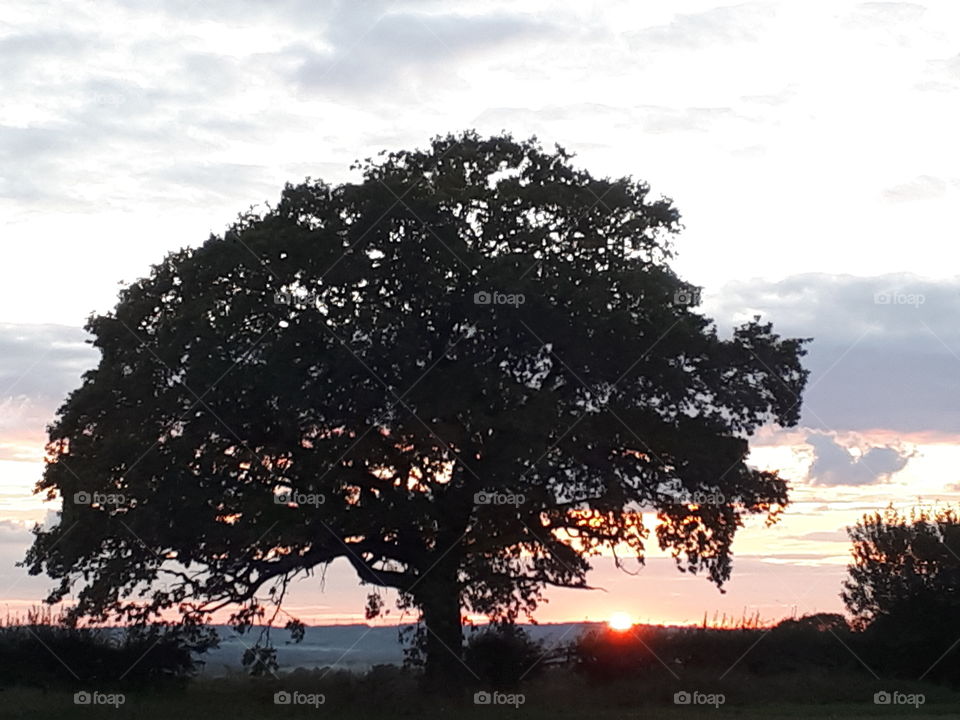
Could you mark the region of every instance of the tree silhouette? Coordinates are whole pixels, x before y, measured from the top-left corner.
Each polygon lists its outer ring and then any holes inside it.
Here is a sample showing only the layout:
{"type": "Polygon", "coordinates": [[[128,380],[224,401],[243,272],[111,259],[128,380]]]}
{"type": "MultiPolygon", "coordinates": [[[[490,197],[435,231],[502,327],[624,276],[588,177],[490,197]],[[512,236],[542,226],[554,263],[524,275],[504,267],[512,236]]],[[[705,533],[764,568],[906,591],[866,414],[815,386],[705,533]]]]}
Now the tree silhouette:
{"type": "Polygon", "coordinates": [[[960,634],[960,518],[953,508],[914,508],[908,513],[901,513],[892,507],[865,516],[847,531],[853,543],[853,561],[849,566],[842,597],[859,627],[867,630],[868,649],[885,669],[902,672],[914,677],[921,676],[960,682],[960,654],[955,650],[960,634]]]}
{"type": "Polygon", "coordinates": [[[901,513],[891,506],[882,511],[866,515],[847,532],[853,544],[853,561],[848,567],[849,578],[844,582],[843,600],[860,625],[864,626],[881,618],[898,612],[904,606],[924,597],[937,597],[960,604],[960,521],[955,510],[948,508],[935,509],[915,508],[908,513],[901,513]]]}
{"type": "Polygon", "coordinates": [[[788,498],[783,478],[747,466],[748,435],[763,422],[795,425],[807,373],[800,365],[804,341],[781,338],[757,317],[721,340],[710,320],[696,312],[697,289],[679,279],[668,266],[680,216],[668,200],[651,200],[647,184],[630,179],[600,179],[572,166],[570,154],[504,135],[485,139],[472,132],[436,138],[427,150],[395,152],[359,163],[360,181],[334,186],[315,181],[285,188],[278,206],[241,217],[223,236],[172,254],[121,293],[116,309],[87,323],[103,358],[65,402],[50,430],[49,463],[37,490],[65,498],[58,525],[37,532],[25,564],[58,580],[51,602],[77,589],[75,615],[140,621],[173,607],[192,623],[230,605],[240,626],[264,616],[269,599],[279,603],[290,579],[345,557],[364,583],[397,589],[426,625],[427,678],[444,683],[460,672],[463,609],[507,623],[535,609],[545,585],[585,588],[590,557],[611,547],[642,564],[648,534],[640,510],[657,510],[656,542],[672,552],[681,570],[704,571],[718,587],[731,575],[730,545],[744,513],[764,513],[773,520],[788,498]]]}

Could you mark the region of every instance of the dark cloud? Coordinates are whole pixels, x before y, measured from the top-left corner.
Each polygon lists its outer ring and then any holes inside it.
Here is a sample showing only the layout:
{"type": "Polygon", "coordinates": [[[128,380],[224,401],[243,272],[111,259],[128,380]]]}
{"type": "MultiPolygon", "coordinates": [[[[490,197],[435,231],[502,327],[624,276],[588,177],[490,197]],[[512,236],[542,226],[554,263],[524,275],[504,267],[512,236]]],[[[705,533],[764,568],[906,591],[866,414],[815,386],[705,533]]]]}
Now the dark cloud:
{"type": "Polygon", "coordinates": [[[891,446],[872,446],[856,456],[829,435],[822,433],[812,433],[806,438],[807,443],[813,447],[814,459],[808,471],[808,479],[812,484],[830,486],[855,486],[870,485],[888,481],[893,474],[903,469],[912,455],[910,452],[891,446]]]}
{"type": "Polygon", "coordinates": [[[960,418],[956,400],[960,391],[960,338],[956,330],[960,309],[960,279],[930,280],[907,274],[861,277],[815,273],[789,277],[779,282],[747,281],[726,285],[707,309],[723,328],[758,314],[774,323],[775,329],[783,335],[812,338],[804,364],[811,372],[802,407],[801,425],[821,431],[886,429],[903,433],[960,433],[960,418]]]}

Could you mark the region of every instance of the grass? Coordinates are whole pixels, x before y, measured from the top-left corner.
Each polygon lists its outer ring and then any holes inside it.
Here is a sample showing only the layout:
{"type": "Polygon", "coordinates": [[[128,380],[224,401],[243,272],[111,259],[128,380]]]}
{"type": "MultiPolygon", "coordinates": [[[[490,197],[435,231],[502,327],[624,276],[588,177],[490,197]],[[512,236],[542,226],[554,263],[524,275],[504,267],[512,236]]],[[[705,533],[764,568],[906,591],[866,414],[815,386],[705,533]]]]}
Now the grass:
{"type": "Polygon", "coordinates": [[[553,670],[521,688],[526,700],[521,707],[474,705],[469,695],[455,698],[433,698],[418,691],[413,676],[386,667],[379,675],[361,677],[342,672],[303,671],[279,679],[252,679],[244,676],[216,679],[198,679],[182,687],[125,689],[125,702],[117,708],[106,706],[75,706],[71,689],[10,687],[0,692],[0,717],[27,720],[106,718],[118,720],[189,720],[289,718],[342,718],[346,720],[385,720],[391,718],[461,718],[481,720],[509,717],[541,719],[638,720],[642,718],[689,720],[727,716],[746,720],[766,718],[896,718],[957,717],[960,694],[931,684],[866,681],[862,676],[810,673],[775,676],[761,680],[747,674],[716,680],[716,676],[688,674],[679,682],[663,672],[609,683],[592,682],[567,670],[553,670]],[[873,705],[873,693],[880,689],[896,689],[905,693],[923,692],[927,700],[921,708],[873,705]],[[682,688],[726,695],[726,701],[721,707],[675,706],[672,693],[682,688]],[[273,704],[274,693],[285,689],[324,694],[326,702],[318,707],[273,704]]]}

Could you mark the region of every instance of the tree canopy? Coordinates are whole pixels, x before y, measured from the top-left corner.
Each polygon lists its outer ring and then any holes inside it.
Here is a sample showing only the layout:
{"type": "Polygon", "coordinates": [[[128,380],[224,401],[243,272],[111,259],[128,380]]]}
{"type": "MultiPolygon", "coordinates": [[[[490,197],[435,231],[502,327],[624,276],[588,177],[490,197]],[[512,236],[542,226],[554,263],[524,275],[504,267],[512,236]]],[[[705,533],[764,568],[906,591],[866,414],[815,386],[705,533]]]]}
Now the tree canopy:
{"type": "Polygon", "coordinates": [[[953,507],[917,508],[902,513],[891,506],[880,512],[869,513],[847,531],[854,545],[842,598],[868,642],[866,649],[882,669],[909,676],[960,682],[960,653],[957,649],[960,635],[960,516],[953,507]]]}
{"type": "Polygon", "coordinates": [[[886,617],[902,615],[906,611],[913,613],[920,604],[935,602],[960,609],[960,517],[954,509],[948,507],[939,509],[915,508],[906,514],[890,507],[883,511],[866,515],[847,531],[853,543],[853,559],[848,568],[848,578],[844,584],[843,600],[860,625],[866,625],[886,617]]]}
{"type": "Polygon", "coordinates": [[[641,512],[656,512],[656,540],[680,565],[721,585],[731,573],[731,543],[745,513],[776,515],[788,500],[784,478],[748,466],[748,436],[763,423],[796,424],[807,373],[802,367],[803,340],[781,338],[757,318],[738,327],[725,340],[698,310],[698,291],[669,268],[680,215],[669,200],[651,198],[648,184],[630,178],[600,179],[573,165],[570,153],[503,135],[485,138],[469,132],[437,138],[424,150],[392,152],[358,163],[359,180],[338,185],[311,180],[286,187],[277,206],[245,214],[221,236],[168,255],[149,275],[124,289],[113,312],[91,318],[87,327],[103,357],[62,406],[50,429],[49,462],[37,490],[65,498],[58,525],[37,531],[26,565],[58,580],[51,602],[77,591],[74,615],[140,620],[173,608],[195,622],[231,606],[240,625],[263,615],[265,598],[279,599],[290,580],[345,557],[365,584],[396,588],[427,624],[427,670],[460,653],[463,609],[508,623],[535,608],[545,586],[586,587],[590,557],[605,550],[642,564],[651,531],[641,512]]]}

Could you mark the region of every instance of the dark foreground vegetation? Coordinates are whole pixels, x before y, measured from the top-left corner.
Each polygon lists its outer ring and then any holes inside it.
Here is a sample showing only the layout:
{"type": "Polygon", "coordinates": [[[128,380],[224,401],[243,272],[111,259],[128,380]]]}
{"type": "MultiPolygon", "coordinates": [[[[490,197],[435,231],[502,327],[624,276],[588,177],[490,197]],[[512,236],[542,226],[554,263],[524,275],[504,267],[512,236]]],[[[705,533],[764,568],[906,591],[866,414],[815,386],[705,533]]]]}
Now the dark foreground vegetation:
{"type": "MultiPolygon", "coordinates": [[[[223,718],[235,719],[331,717],[351,719],[420,718],[591,718],[598,720],[633,718],[714,718],[724,714],[742,718],[895,718],[956,717],[960,696],[924,683],[903,684],[904,692],[925,693],[925,704],[917,709],[912,705],[874,705],[873,695],[890,687],[889,683],[869,682],[858,676],[788,674],[762,685],[746,674],[733,675],[711,685],[726,695],[726,703],[718,709],[711,705],[675,705],[671,699],[681,684],[668,685],[657,675],[598,687],[577,676],[554,670],[526,686],[523,706],[474,705],[471,697],[438,700],[415,691],[413,683],[398,672],[397,682],[382,688],[383,673],[373,681],[331,673],[320,679],[318,673],[300,675],[281,682],[269,681],[252,682],[246,678],[195,682],[182,689],[130,692],[120,708],[75,706],[70,693],[21,688],[4,690],[0,717],[29,719],[110,717],[119,720],[173,718],[180,720],[223,718]],[[327,696],[323,705],[276,705],[273,698],[280,687],[296,687],[305,684],[327,696]],[[838,697],[838,682],[843,686],[843,697],[838,697]]],[[[708,686],[710,677],[685,677],[686,685],[708,686]]]]}
{"type": "Polygon", "coordinates": [[[906,515],[891,508],[865,517],[850,530],[854,556],[842,595],[853,620],[825,612],[764,626],[755,617],[732,625],[689,627],[637,626],[620,632],[602,626],[585,629],[580,636],[551,647],[532,640],[520,626],[499,623],[472,631],[461,653],[449,652],[446,676],[457,681],[440,687],[428,681],[423,624],[401,632],[408,645],[406,666],[377,666],[362,674],[324,667],[277,674],[276,647],[257,641],[243,659],[248,673],[215,678],[203,674],[203,654],[218,642],[214,630],[203,626],[149,625],[102,629],[76,626],[73,616],[36,612],[0,626],[0,717],[31,719],[73,717],[150,718],[273,717],[416,718],[517,716],[550,718],[709,717],[721,711],[743,718],[792,717],[956,717],[960,704],[960,609],[957,598],[960,521],[954,509],[917,509],[906,515]]]}
{"type": "Polygon", "coordinates": [[[295,671],[285,675],[206,677],[196,659],[196,633],[179,634],[170,629],[155,629],[148,642],[142,630],[121,635],[40,623],[38,618],[0,628],[0,664],[4,669],[0,718],[190,718],[337,717],[350,718],[531,717],[538,718],[715,717],[718,711],[746,718],[787,717],[902,717],[955,716],[960,703],[960,653],[949,653],[933,667],[916,672],[908,653],[892,652],[870,632],[851,629],[842,616],[823,614],[784,621],[775,627],[744,626],[728,628],[638,626],[626,632],[592,629],[567,644],[547,648],[532,641],[519,629],[474,632],[464,654],[471,673],[464,689],[441,694],[422,692],[422,670],[380,665],[363,674],[328,668],[295,671]]]}

